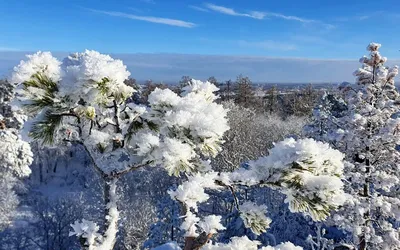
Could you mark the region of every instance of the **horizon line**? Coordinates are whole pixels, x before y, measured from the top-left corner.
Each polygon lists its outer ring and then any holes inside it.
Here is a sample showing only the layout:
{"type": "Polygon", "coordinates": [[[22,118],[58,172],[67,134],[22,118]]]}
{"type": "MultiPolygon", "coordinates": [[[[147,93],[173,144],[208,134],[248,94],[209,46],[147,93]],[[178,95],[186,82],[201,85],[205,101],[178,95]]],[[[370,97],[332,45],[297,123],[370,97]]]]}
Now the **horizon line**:
{"type": "MultiPolygon", "coordinates": [[[[187,53],[160,52],[129,52],[125,53],[119,52],[110,52],[112,53],[104,52],[99,52],[103,54],[114,55],[167,55],[190,56],[196,56],[219,57],[225,57],[248,58],[268,59],[283,60],[299,60],[322,61],[352,61],[359,62],[359,58],[350,59],[348,58],[318,58],[310,57],[312,58],[304,57],[288,57],[282,56],[284,57],[270,56],[255,55],[235,54],[209,54],[187,53]]],[[[26,55],[40,51],[48,51],[52,53],[59,53],[66,54],[77,53],[75,52],[62,51],[40,50],[33,51],[25,50],[8,50],[4,51],[0,50],[0,53],[8,53],[6,54],[18,53],[19,54],[26,53],[26,55]]],[[[400,58],[389,58],[388,61],[395,60],[400,60],[400,58]]]]}

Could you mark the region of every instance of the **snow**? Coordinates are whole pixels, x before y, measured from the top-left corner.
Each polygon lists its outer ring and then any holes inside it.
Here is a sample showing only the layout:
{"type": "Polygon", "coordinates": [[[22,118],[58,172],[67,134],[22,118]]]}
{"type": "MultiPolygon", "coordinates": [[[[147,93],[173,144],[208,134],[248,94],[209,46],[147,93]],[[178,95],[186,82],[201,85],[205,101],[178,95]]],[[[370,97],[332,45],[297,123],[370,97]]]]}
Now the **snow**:
{"type": "Polygon", "coordinates": [[[73,224],[71,224],[71,226],[73,230],[69,235],[71,236],[76,235],[76,236],[86,238],[88,246],[93,246],[95,243],[97,237],[100,237],[100,234],[98,234],[99,226],[95,223],[94,222],[83,219],[81,223],[77,221],[73,224]]]}
{"type": "MultiPolygon", "coordinates": [[[[198,212],[198,205],[210,199],[205,189],[213,189],[218,190],[224,187],[233,187],[237,185],[257,185],[261,183],[277,189],[287,196],[286,200],[289,204],[292,212],[301,212],[311,216],[314,220],[318,221],[326,218],[332,210],[336,209],[345,202],[346,198],[343,191],[343,184],[340,178],[343,173],[343,160],[344,155],[321,142],[317,142],[312,139],[306,139],[295,141],[292,137],[275,144],[269,155],[258,160],[250,163],[250,169],[242,168],[232,173],[218,173],[211,170],[202,173],[198,173],[191,176],[174,190],[169,191],[170,196],[183,204],[187,212],[181,228],[186,231],[186,236],[195,237],[199,235],[199,229],[206,233],[224,229],[219,223],[216,216],[200,219],[198,212]]],[[[240,205],[238,211],[246,227],[251,229],[254,234],[259,235],[267,230],[272,220],[265,215],[267,207],[247,201],[240,205]]],[[[237,243],[241,248],[248,244],[258,246],[254,242],[248,243],[245,238],[233,240],[233,248],[237,243]]],[[[208,249],[219,249],[222,245],[208,245],[208,249]]]]}
{"type": "Polygon", "coordinates": [[[283,243],[280,244],[274,247],[273,246],[269,246],[258,248],[259,244],[261,243],[257,241],[253,241],[247,238],[247,236],[242,236],[244,237],[232,237],[230,242],[227,244],[221,244],[221,243],[213,245],[212,243],[209,243],[200,249],[203,250],[259,250],[257,249],[264,250],[302,250],[303,248],[295,245],[289,242],[283,243]]]}
{"type": "Polygon", "coordinates": [[[242,219],[244,223],[245,227],[249,228],[257,235],[259,235],[264,232],[268,229],[271,222],[272,222],[270,218],[269,218],[264,214],[267,212],[267,208],[264,204],[259,206],[251,202],[247,201],[240,205],[240,216],[242,219]]]}
{"type": "Polygon", "coordinates": [[[199,236],[196,226],[197,224],[200,220],[195,214],[189,211],[187,211],[184,222],[182,223],[180,228],[184,230],[185,232],[185,236],[188,237],[195,237],[199,236]]]}
{"type": "MultiPolygon", "coordinates": [[[[106,228],[100,235],[97,223],[84,219],[71,225],[73,230],[70,234],[85,238],[89,249],[106,250],[114,247],[118,230],[119,212],[117,208],[117,180],[120,175],[145,165],[161,166],[171,175],[185,175],[187,180],[173,190],[168,191],[169,195],[184,206],[184,220],[180,227],[188,238],[206,234],[210,235],[226,228],[221,223],[222,216],[212,214],[205,216],[199,212],[199,205],[208,201],[209,197],[208,191],[226,189],[234,194],[236,186],[268,186],[277,190],[285,195],[291,211],[310,215],[315,222],[326,219],[332,210],[336,210],[345,203],[347,197],[343,190],[344,155],[327,144],[310,139],[297,140],[290,138],[274,144],[268,155],[249,162],[249,168],[241,168],[233,172],[219,173],[211,170],[209,158],[214,157],[222,150],[223,136],[228,129],[227,110],[215,101],[218,97],[215,93],[218,89],[213,83],[191,80],[180,95],[168,89],[156,89],[148,96],[148,106],[124,103],[136,91],[124,83],[130,74],[123,62],[97,52],[87,50],[82,53],[72,54],[60,63],[48,53],[39,52],[15,68],[13,80],[21,85],[32,79],[32,75],[38,72],[51,79],[58,87],[50,94],[48,88],[33,86],[20,90],[20,99],[31,103],[43,101],[45,97],[52,100],[45,108],[39,107],[35,119],[48,122],[43,111],[62,117],[54,131],[56,144],[67,141],[81,145],[88,153],[110,189],[110,200],[107,204],[106,228]]],[[[236,208],[246,228],[250,228],[255,235],[260,235],[268,230],[271,220],[266,215],[267,207],[249,201],[241,202],[235,195],[236,208]]],[[[258,250],[261,244],[244,236],[231,238],[229,244],[208,242],[202,249],[258,250]]],[[[373,60],[363,59],[364,64],[386,61],[377,52],[378,45],[370,44],[373,60]]],[[[29,163],[29,157],[22,162],[13,155],[6,154],[4,160],[11,166],[23,166],[29,163]]],[[[288,242],[273,247],[269,246],[260,248],[266,250],[297,250],[302,249],[288,242]]],[[[18,137],[7,141],[18,147],[11,153],[22,152],[31,157],[25,144],[13,143],[18,137]]],[[[371,75],[367,66],[355,73],[361,81],[366,82],[365,76],[371,75]]],[[[383,69],[376,74],[381,78],[395,77],[396,69],[390,71],[383,69]]],[[[366,122],[363,116],[355,113],[351,121],[361,126],[366,122]]],[[[380,200],[385,212],[392,213],[399,212],[390,207],[387,200],[380,200]]],[[[393,132],[396,128],[396,119],[382,130],[393,132]]],[[[176,244],[172,243],[155,249],[180,249],[176,244]]],[[[29,175],[28,170],[16,167],[20,176],[29,175]]],[[[373,105],[363,107],[369,111],[374,110],[373,105]]],[[[361,93],[357,98],[363,98],[369,93],[361,93]]],[[[341,130],[340,134],[346,134],[346,130],[341,130]]],[[[395,242],[394,236],[388,240],[395,242]]],[[[384,101],[378,105],[387,105],[384,101]]]]}
{"type": "Polygon", "coordinates": [[[19,136],[15,134],[17,132],[10,129],[5,129],[7,130],[0,129],[0,144],[2,148],[0,152],[0,166],[2,172],[8,172],[18,177],[26,177],[30,175],[31,171],[29,167],[33,160],[33,154],[31,150],[30,145],[26,142],[21,140],[19,136]]]}
{"type": "Polygon", "coordinates": [[[151,132],[143,132],[141,133],[137,133],[134,138],[135,139],[137,148],[135,149],[138,156],[145,156],[151,154],[151,151],[160,146],[160,138],[153,133],[151,132]]]}
{"type": "Polygon", "coordinates": [[[206,201],[210,197],[205,192],[204,188],[201,183],[200,183],[196,181],[188,181],[178,186],[178,188],[174,191],[168,191],[172,199],[175,199],[181,202],[187,206],[194,209],[195,211],[197,210],[197,206],[198,204],[206,201]]]}
{"type": "Polygon", "coordinates": [[[35,74],[39,72],[44,72],[47,77],[53,81],[56,82],[60,80],[62,76],[61,66],[61,62],[56,59],[50,52],[42,52],[40,51],[31,55],[27,55],[28,61],[21,61],[18,66],[14,67],[14,72],[9,80],[12,84],[19,83],[29,80],[35,74]]]}
{"type": "Polygon", "coordinates": [[[191,93],[194,93],[202,95],[209,101],[213,101],[217,99],[217,96],[214,95],[214,92],[218,91],[218,88],[213,84],[207,81],[205,82],[204,83],[198,80],[192,79],[188,85],[183,88],[183,96],[187,95],[191,93]]]}
{"type": "MultiPolygon", "coordinates": [[[[44,119],[44,111],[57,114],[63,113],[62,123],[56,129],[62,133],[56,133],[55,139],[60,142],[66,139],[80,142],[84,144],[92,155],[99,169],[106,173],[125,171],[136,164],[149,163],[155,166],[161,165],[167,169],[170,174],[178,175],[182,172],[193,172],[201,165],[197,156],[199,153],[205,156],[215,156],[221,149],[222,137],[227,128],[226,111],[221,105],[214,102],[217,97],[214,93],[218,90],[212,83],[193,80],[180,96],[168,89],[156,89],[148,96],[149,107],[131,104],[125,104],[124,101],[135,91],[124,83],[130,74],[122,62],[94,51],[85,50],[86,52],[73,54],[63,60],[62,64],[51,57],[51,53],[38,54],[34,56],[30,56],[26,62],[22,62],[23,67],[16,67],[14,75],[22,74],[23,69],[34,72],[37,68],[36,57],[41,56],[45,58],[39,63],[43,70],[40,74],[47,75],[55,75],[47,70],[55,68],[60,70],[60,78],[53,78],[58,88],[47,97],[49,90],[41,86],[32,85],[19,90],[19,99],[24,102],[39,103],[47,98],[51,98],[53,102],[46,108],[39,107],[36,120],[40,121],[44,119]],[[132,132],[131,123],[140,123],[140,128],[132,132]],[[132,139],[125,143],[128,133],[133,133],[132,139]],[[64,109],[68,112],[59,112],[64,109]],[[116,147],[116,142],[121,145],[116,147]]],[[[16,78],[21,85],[28,80],[36,80],[26,73],[24,78],[16,78]]]]}
{"type": "Polygon", "coordinates": [[[163,245],[159,246],[155,248],[152,249],[155,250],[181,250],[181,249],[176,242],[171,242],[167,243],[163,245]]]}
{"type": "Polygon", "coordinates": [[[103,55],[96,51],[85,50],[85,52],[73,54],[63,60],[62,68],[65,73],[65,76],[60,83],[60,94],[63,96],[68,95],[73,100],[78,101],[80,97],[90,104],[101,103],[109,98],[109,96],[120,97],[130,97],[134,91],[133,88],[124,84],[124,80],[128,78],[130,75],[122,61],[111,58],[109,55],[103,55]],[[99,94],[102,90],[99,89],[99,82],[102,82],[106,78],[108,80],[103,88],[106,92],[99,94]]]}
{"type": "Polygon", "coordinates": [[[117,203],[116,184],[117,178],[109,182],[108,184],[110,187],[110,200],[107,205],[108,213],[106,217],[107,223],[107,228],[103,235],[99,234],[99,226],[94,222],[83,219],[81,223],[77,221],[73,224],[71,224],[73,231],[69,234],[70,236],[75,235],[86,239],[86,243],[90,250],[108,250],[113,248],[115,243],[116,237],[118,230],[118,225],[119,213],[117,207],[117,203]]]}
{"type": "MultiPolygon", "coordinates": [[[[49,134],[50,141],[59,144],[66,141],[81,145],[90,156],[96,169],[100,171],[103,178],[117,176],[147,165],[162,166],[172,175],[195,173],[210,168],[208,158],[214,156],[220,151],[224,132],[228,130],[226,111],[223,106],[214,102],[218,97],[214,94],[218,89],[212,83],[193,80],[180,96],[170,90],[155,89],[149,96],[147,107],[124,103],[134,92],[133,88],[124,83],[130,74],[122,62],[94,51],[87,50],[82,53],[71,54],[60,63],[47,53],[30,56],[26,62],[21,62],[20,66],[15,68],[14,79],[20,85],[19,98],[24,103],[36,104],[33,120],[51,124],[53,116],[57,118],[50,127],[52,130],[37,134],[49,134]],[[45,84],[37,84],[39,80],[26,72],[34,72],[40,69],[40,76],[49,76],[56,86],[44,79],[45,84]],[[59,74],[55,76],[55,68],[59,74]]],[[[110,184],[111,199],[107,206],[108,210],[106,231],[101,235],[97,234],[96,225],[88,221],[74,224],[74,234],[86,238],[90,249],[111,249],[115,243],[119,213],[116,206],[116,178],[110,184]]],[[[209,198],[205,193],[200,197],[194,189],[191,193],[176,192],[178,196],[191,206],[209,198]]],[[[196,234],[198,220],[196,216],[188,211],[186,225],[182,225],[191,236],[196,234]]],[[[215,217],[208,217],[202,223],[206,230],[214,231],[222,228],[217,222],[215,217]]],[[[200,191],[211,184],[198,178],[200,191]]],[[[40,128],[33,123],[33,128],[41,132],[40,128]]]]}
{"type": "Polygon", "coordinates": [[[198,223],[199,227],[202,228],[205,233],[209,234],[213,234],[217,233],[218,230],[223,230],[226,228],[221,224],[221,220],[222,216],[210,215],[205,217],[204,216],[203,220],[198,223]]]}
{"type": "Polygon", "coordinates": [[[268,156],[259,158],[258,160],[249,162],[250,168],[249,170],[240,169],[232,174],[231,181],[253,185],[262,182],[267,183],[275,183],[271,186],[281,190],[287,196],[286,203],[287,201],[292,212],[301,212],[308,213],[315,220],[325,219],[328,215],[317,211],[323,212],[322,207],[326,207],[336,208],[343,204],[346,199],[343,189],[343,184],[340,178],[343,174],[344,165],[342,161],[344,155],[338,151],[331,148],[328,144],[309,139],[295,140],[291,137],[281,142],[275,144],[268,156]],[[311,204],[302,203],[303,201],[318,198],[324,206],[320,207],[315,207],[311,204]],[[299,202],[303,204],[299,207],[299,202]]]}
{"type": "Polygon", "coordinates": [[[304,248],[297,246],[296,247],[293,243],[289,242],[284,242],[286,243],[282,243],[274,247],[269,246],[261,248],[261,250],[301,250],[304,248]]]}
{"type": "Polygon", "coordinates": [[[162,89],[156,88],[148,97],[148,102],[153,106],[159,106],[168,105],[175,106],[179,103],[180,99],[178,95],[176,93],[169,89],[162,89]]]}
{"type": "Polygon", "coordinates": [[[166,138],[160,146],[159,150],[162,158],[161,161],[168,172],[172,175],[179,175],[180,172],[190,172],[190,168],[194,168],[190,160],[192,158],[195,156],[195,153],[190,145],[186,143],[184,143],[180,140],[173,138],[166,138]]]}
{"type": "Polygon", "coordinates": [[[205,245],[202,249],[203,250],[241,250],[245,249],[250,250],[257,250],[260,243],[261,242],[255,241],[253,241],[247,238],[247,236],[242,236],[244,237],[232,237],[229,243],[228,244],[218,243],[214,245],[211,242],[205,245]]]}
{"type": "MultiPolygon", "coordinates": [[[[370,43],[367,48],[370,54],[360,59],[361,67],[355,72],[356,82],[339,89],[337,99],[345,104],[345,108],[338,113],[333,113],[332,107],[326,108],[326,118],[314,117],[312,128],[322,128],[314,131],[318,139],[328,142],[337,149],[345,154],[346,165],[343,177],[347,195],[346,201],[340,209],[328,220],[329,224],[337,226],[351,233],[353,237],[353,243],[358,246],[360,238],[364,238],[371,249],[394,249],[399,246],[400,240],[398,226],[399,221],[400,201],[398,197],[400,181],[398,166],[400,155],[396,148],[400,141],[400,121],[397,117],[399,110],[398,104],[400,96],[395,86],[395,78],[398,74],[398,66],[390,68],[384,65],[387,59],[380,54],[379,49],[381,45],[377,43],[370,43]],[[379,224],[379,229],[375,226],[379,224]]],[[[327,190],[334,188],[334,178],[320,183],[308,178],[304,180],[311,181],[309,188],[320,189],[322,184],[327,190]]],[[[324,199],[337,200],[334,195],[326,198],[324,193],[319,192],[318,197],[325,197],[324,199]]]]}

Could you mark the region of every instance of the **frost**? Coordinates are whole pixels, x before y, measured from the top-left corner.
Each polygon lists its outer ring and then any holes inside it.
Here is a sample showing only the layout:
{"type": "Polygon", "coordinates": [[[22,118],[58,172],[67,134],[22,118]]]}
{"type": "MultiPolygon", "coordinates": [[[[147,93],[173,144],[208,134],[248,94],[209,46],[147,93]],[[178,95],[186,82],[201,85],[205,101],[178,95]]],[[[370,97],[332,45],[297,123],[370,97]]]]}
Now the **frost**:
{"type": "Polygon", "coordinates": [[[169,193],[172,199],[175,199],[180,201],[189,207],[194,209],[197,210],[197,206],[198,204],[206,201],[209,197],[205,192],[204,187],[198,182],[194,181],[192,182],[185,182],[181,185],[174,191],[169,191],[169,193]]]}
{"type": "Polygon", "coordinates": [[[218,91],[218,88],[213,84],[209,82],[208,81],[204,83],[200,81],[192,79],[189,84],[185,87],[183,89],[183,95],[187,95],[190,93],[194,93],[204,95],[206,99],[210,101],[214,101],[217,97],[214,94],[214,92],[218,91]]]}
{"type": "Polygon", "coordinates": [[[77,101],[81,98],[84,98],[85,102],[92,104],[103,102],[109,98],[109,96],[113,96],[118,99],[124,99],[132,95],[134,89],[124,83],[124,80],[128,78],[130,74],[121,60],[112,59],[109,55],[104,55],[94,51],[86,50],[85,52],[73,54],[63,60],[62,68],[66,75],[60,83],[60,95],[69,95],[71,99],[77,101]]]}
{"type": "Polygon", "coordinates": [[[6,130],[0,129],[0,144],[2,148],[0,152],[0,164],[2,172],[8,172],[18,177],[26,177],[30,175],[31,171],[29,167],[33,160],[33,154],[31,150],[30,145],[26,142],[21,140],[19,136],[15,134],[12,130],[6,130]]]}
{"type": "Polygon", "coordinates": [[[292,137],[281,142],[275,144],[274,148],[270,150],[270,154],[255,161],[249,163],[251,170],[239,170],[237,174],[233,173],[234,181],[246,183],[253,185],[258,182],[271,183],[275,183],[272,187],[277,186],[287,197],[286,201],[289,205],[292,212],[303,212],[308,213],[315,220],[325,219],[328,215],[326,208],[335,209],[344,203],[345,199],[343,188],[343,184],[340,178],[343,174],[343,170],[344,166],[342,160],[345,156],[338,151],[333,149],[327,144],[310,139],[306,139],[295,141],[292,137]],[[319,206],[317,200],[323,205],[319,206]],[[250,183],[246,180],[251,179],[250,183]],[[311,203],[306,200],[311,200],[311,203]]]}
{"type": "Polygon", "coordinates": [[[258,206],[255,204],[251,202],[246,202],[241,205],[240,206],[240,215],[244,223],[245,227],[249,228],[257,235],[259,235],[264,232],[268,229],[271,222],[272,222],[270,218],[266,217],[265,212],[266,214],[267,208],[265,205],[258,206]]]}
{"type": "Polygon", "coordinates": [[[259,250],[257,249],[264,250],[302,250],[303,248],[295,245],[289,242],[283,243],[280,244],[274,247],[270,246],[259,248],[260,242],[256,241],[253,241],[249,239],[245,236],[241,237],[235,237],[231,238],[231,241],[227,244],[223,244],[219,243],[214,245],[211,243],[206,244],[205,246],[200,249],[203,250],[259,250]]]}
{"type": "Polygon", "coordinates": [[[20,136],[17,135],[15,129],[4,128],[6,129],[1,128],[4,124],[0,121],[0,180],[0,231],[4,229],[4,227],[11,223],[13,217],[18,204],[18,197],[14,189],[17,185],[17,179],[27,177],[31,174],[30,166],[33,161],[33,154],[30,145],[26,142],[21,140],[20,136]]]}
{"type": "Polygon", "coordinates": [[[73,231],[69,234],[70,236],[75,235],[79,237],[82,237],[87,239],[87,244],[88,242],[89,246],[94,245],[95,243],[96,238],[100,236],[100,234],[98,234],[99,226],[95,223],[94,222],[83,219],[81,223],[77,221],[73,224],[71,224],[73,231]]]}
{"type": "Polygon", "coordinates": [[[161,107],[164,105],[176,106],[180,101],[180,99],[178,95],[171,90],[169,89],[161,89],[157,88],[153,91],[152,91],[148,98],[148,102],[153,106],[161,107]]]}
{"type": "Polygon", "coordinates": [[[189,144],[184,143],[177,139],[171,138],[166,138],[163,143],[159,146],[162,153],[160,153],[162,157],[161,161],[164,163],[164,166],[171,175],[179,175],[180,172],[190,172],[190,169],[193,168],[192,164],[190,161],[195,154],[192,148],[189,144]]]}
{"type": "Polygon", "coordinates": [[[219,244],[214,245],[211,243],[208,244],[203,247],[202,250],[241,250],[245,249],[250,250],[256,250],[258,249],[258,245],[261,243],[257,241],[253,241],[247,238],[247,236],[242,236],[244,237],[232,237],[229,243],[227,244],[217,243],[219,244]]]}
{"type": "Polygon", "coordinates": [[[167,243],[163,245],[157,247],[152,250],[181,250],[181,249],[176,242],[170,242],[168,243],[167,243]]]}
{"type": "Polygon", "coordinates": [[[139,133],[135,136],[136,146],[137,146],[136,151],[139,156],[144,156],[150,153],[154,149],[159,147],[160,141],[159,137],[153,134],[153,133],[148,132],[146,133],[139,133]]]}
{"type": "Polygon", "coordinates": [[[303,248],[298,246],[295,246],[293,243],[289,242],[284,242],[286,243],[282,243],[274,247],[269,246],[261,248],[261,250],[303,250],[303,248]]]}
{"type": "Polygon", "coordinates": [[[188,211],[185,216],[185,219],[181,226],[181,229],[185,230],[185,236],[190,237],[195,237],[199,235],[197,232],[196,226],[197,224],[200,220],[196,215],[188,211]]]}
{"type": "Polygon", "coordinates": [[[213,234],[217,233],[218,230],[224,230],[225,228],[221,223],[221,216],[212,215],[208,215],[210,216],[206,216],[202,221],[200,221],[198,225],[203,229],[203,231],[207,233],[208,234],[213,234]]]}
{"type": "MultiPolygon", "coordinates": [[[[231,191],[239,213],[246,227],[251,229],[254,234],[259,235],[267,230],[271,221],[265,214],[267,210],[266,206],[260,206],[248,201],[240,205],[238,199],[234,194],[234,185],[266,185],[278,190],[287,196],[287,200],[293,212],[301,212],[309,215],[316,221],[325,219],[331,211],[336,209],[345,202],[346,198],[343,191],[343,184],[340,178],[343,173],[343,157],[345,156],[325,143],[317,142],[312,139],[295,140],[291,138],[275,144],[275,146],[267,157],[262,157],[257,161],[250,163],[250,168],[241,168],[234,172],[219,173],[211,171],[195,174],[191,176],[174,190],[169,191],[171,198],[179,201],[185,208],[187,212],[181,228],[186,230],[186,237],[196,237],[200,235],[199,229],[207,235],[223,229],[217,222],[217,217],[206,218],[201,220],[197,214],[199,204],[208,201],[209,195],[205,192],[209,189],[218,190],[226,187],[231,191]],[[216,226],[210,226],[211,222],[216,226]]],[[[236,245],[245,249],[257,249],[257,242],[246,241],[247,237],[233,240],[231,245],[217,244],[207,244],[204,249],[232,249],[236,249],[236,245]]]]}
{"type": "Polygon", "coordinates": [[[27,55],[28,61],[21,61],[19,65],[14,68],[14,72],[10,80],[11,83],[19,83],[30,80],[33,75],[39,72],[44,74],[48,78],[55,82],[59,81],[63,75],[60,66],[61,62],[56,59],[50,52],[42,52],[40,51],[36,53],[31,55],[27,55]]]}

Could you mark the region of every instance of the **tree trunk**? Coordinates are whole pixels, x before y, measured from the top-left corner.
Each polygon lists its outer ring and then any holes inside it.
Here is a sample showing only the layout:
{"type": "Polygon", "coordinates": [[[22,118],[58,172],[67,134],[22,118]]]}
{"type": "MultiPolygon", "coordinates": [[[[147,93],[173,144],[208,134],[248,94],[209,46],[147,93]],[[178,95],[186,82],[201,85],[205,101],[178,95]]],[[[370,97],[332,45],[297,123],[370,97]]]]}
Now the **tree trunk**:
{"type": "Polygon", "coordinates": [[[185,243],[184,250],[193,250],[194,245],[195,237],[186,237],[185,239],[185,243]]]}
{"type": "Polygon", "coordinates": [[[105,177],[104,180],[104,188],[103,192],[104,206],[104,220],[102,232],[105,232],[107,229],[109,225],[108,220],[106,219],[109,213],[109,211],[108,206],[107,206],[111,199],[110,198],[110,187],[109,182],[112,180],[108,177],[105,177]]]}
{"type": "MultiPolygon", "coordinates": [[[[365,173],[365,182],[363,188],[363,195],[369,204],[370,190],[370,181],[369,177],[370,173],[370,160],[368,154],[367,157],[365,160],[365,164],[366,168],[365,173]]],[[[360,237],[360,241],[359,250],[366,250],[367,248],[367,241],[365,233],[366,233],[368,226],[369,228],[370,217],[370,213],[369,208],[364,214],[364,229],[362,234],[360,237]]],[[[370,139],[371,123],[369,120],[367,124],[368,139],[370,139]]],[[[366,151],[367,155],[369,152],[371,147],[367,146],[366,147],[366,151]]]]}

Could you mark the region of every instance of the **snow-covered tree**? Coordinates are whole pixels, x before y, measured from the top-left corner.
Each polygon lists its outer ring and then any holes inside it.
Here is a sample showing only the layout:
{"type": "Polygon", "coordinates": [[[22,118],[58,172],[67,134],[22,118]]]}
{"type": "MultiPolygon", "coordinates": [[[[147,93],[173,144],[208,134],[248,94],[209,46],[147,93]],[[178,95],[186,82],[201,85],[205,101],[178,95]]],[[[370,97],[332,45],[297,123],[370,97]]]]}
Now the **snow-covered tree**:
{"type": "Polygon", "coordinates": [[[212,76],[208,78],[207,81],[217,86],[219,85],[219,83],[217,79],[213,76],[212,76]]]}
{"type": "Polygon", "coordinates": [[[14,96],[14,86],[8,82],[4,80],[0,80],[0,122],[1,120],[3,124],[4,122],[5,127],[15,129],[21,129],[27,117],[24,115],[22,111],[18,109],[14,109],[11,104],[12,100],[14,96]]]}
{"type": "MultiPolygon", "coordinates": [[[[185,173],[189,179],[169,194],[182,204],[185,215],[181,228],[185,233],[185,249],[257,249],[259,243],[245,238],[232,238],[229,244],[213,244],[208,240],[218,231],[224,228],[220,222],[221,216],[210,215],[200,219],[197,213],[198,204],[208,200],[206,189],[226,189],[232,192],[236,207],[245,225],[256,234],[264,232],[271,221],[265,214],[265,207],[248,202],[240,202],[235,195],[235,186],[269,186],[285,194],[291,211],[303,213],[318,221],[326,218],[330,211],[341,205],[344,199],[341,179],[343,167],[342,155],[325,144],[309,139],[297,141],[291,138],[276,144],[269,155],[250,163],[250,168],[240,168],[234,172],[220,173],[212,172],[209,159],[221,151],[222,137],[228,127],[225,110],[222,105],[215,103],[217,88],[211,83],[191,80],[179,96],[168,89],[156,89],[149,95],[147,107],[127,102],[128,97],[132,96],[134,89],[124,83],[129,74],[122,62],[94,51],[71,55],[60,62],[48,52],[41,52],[28,56],[28,61],[22,61],[15,69],[10,82],[19,84],[19,99],[32,118],[30,124],[30,136],[37,141],[56,144],[64,143],[81,145],[92,159],[93,165],[105,182],[106,211],[104,227],[100,228],[95,222],[84,220],[73,224],[73,235],[79,236],[83,245],[90,249],[112,249],[115,243],[118,226],[119,212],[117,208],[117,181],[121,176],[145,166],[163,166],[171,176],[185,173]]],[[[264,247],[261,249],[299,249],[289,242],[273,247],[264,247]]]]}
{"type": "Polygon", "coordinates": [[[314,108],[312,114],[311,122],[303,127],[303,135],[307,137],[311,137],[317,140],[328,142],[334,145],[336,136],[336,131],[338,127],[337,120],[346,115],[347,109],[347,105],[341,96],[339,90],[333,93],[329,93],[325,92],[320,99],[318,104],[314,108]]]}
{"type": "Polygon", "coordinates": [[[28,143],[24,142],[18,134],[18,130],[23,124],[25,117],[21,112],[12,110],[11,107],[10,102],[13,95],[13,89],[11,85],[4,81],[0,81],[0,146],[1,144],[0,156],[0,230],[11,222],[12,217],[18,203],[18,197],[14,190],[19,178],[27,177],[31,172],[29,167],[33,159],[31,149],[28,143]]]}
{"type": "Polygon", "coordinates": [[[224,135],[225,142],[222,150],[216,157],[212,159],[212,165],[215,170],[220,171],[233,171],[246,161],[258,158],[261,155],[267,154],[268,149],[272,147],[274,142],[280,141],[289,135],[293,135],[300,134],[303,126],[307,122],[305,118],[292,116],[284,120],[276,114],[271,114],[267,115],[262,113],[258,113],[253,109],[247,108],[237,104],[232,101],[221,102],[228,111],[227,116],[230,129],[224,135]]]}
{"type": "Polygon", "coordinates": [[[1,190],[0,195],[0,229],[9,224],[13,216],[13,212],[18,204],[18,197],[14,191],[14,187],[18,178],[28,177],[31,172],[29,167],[33,160],[33,156],[29,144],[21,139],[16,130],[6,128],[5,122],[1,121],[1,115],[0,117],[0,144],[2,148],[0,151],[0,186],[1,190]]]}
{"type": "Polygon", "coordinates": [[[357,79],[355,84],[343,83],[339,88],[343,101],[335,102],[343,107],[336,114],[332,112],[320,112],[316,113],[314,124],[306,129],[314,128],[317,133],[313,136],[328,142],[334,147],[344,153],[348,162],[345,172],[345,176],[347,180],[346,191],[353,196],[333,217],[333,222],[353,234],[355,244],[361,249],[383,249],[388,250],[399,249],[400,243],[400,230],[398,225],[400,218],[400,180],[399,161],[400,153],[397,148],[400,143],[400,119],[398,115],[400,110],[400,96],[395,86],[395,77],[398,73],[398,67],[389,68],[384,66],[386,58],[381,56],[379,52],[380,44],[371,43],[367,48],[371,56],[361,58],[362,67],[354,73],[357,79]],[[318,128],[318,123],[325,125],[318,128]]]}
{"type": "Polygon", "coordinates": [[[245,76],[244,76],[240,74],[237,78],[236,81],[236,86],[237,90],[235,98],[235,102],[246,107],[250,107],[253,102],[255,101],[253,88],[252,83],[249,77],[245,76]]]}
{"type": "Polygon", "coordinates": [[[85,246],[91,249],[112,249],[115,243],[118,226],[119,213],[117,207],[117,181],[119,177],[144,166],[162,166],[172,175],[178,175],[182,172],[195,173],[205,169],[204,160],[217,154],[221,149],[222,135],[228,128],[225,108],[214,102],[217,97],[213,93],[218,89],[210,83],[193,80],[183,90],[182,94],[178,95],[170,90],[155,89],[148,97],[148,106],[125,102],[135,90],[124,83],[130,74],[121,61],[94,51],[86,51],[70,55],[61,62],[55,58],[48,52],[40,52],[28,56],[28,60],[22,61],[15,69],[10,81],[19,85],[19,100],[32,117],[30,124],[30,136],[35,140],[50,144],[65,143],[81,145],[91,157],[94,166],[106,183],[105,190],[106,210],[105,225],[101,231],[99,226],[94,222],[83,220],[72,225],[74,234],[80,237],[85,246]]]}

